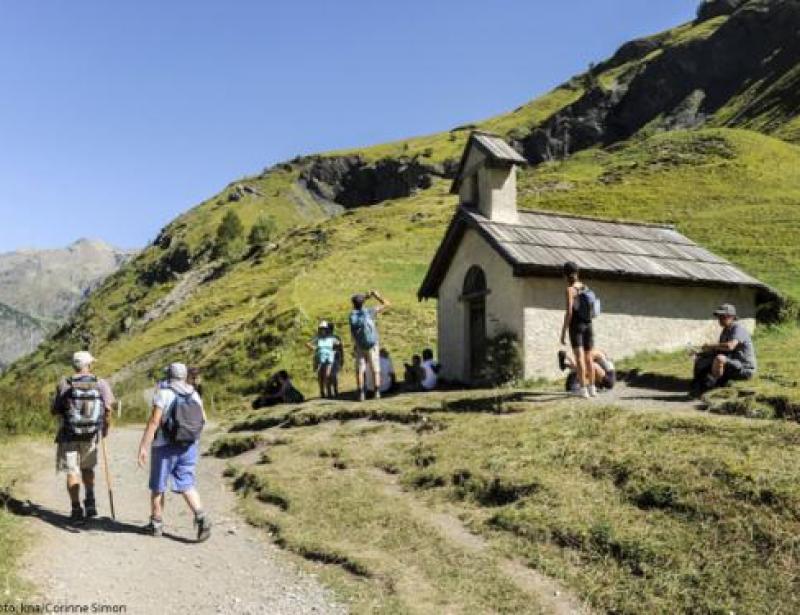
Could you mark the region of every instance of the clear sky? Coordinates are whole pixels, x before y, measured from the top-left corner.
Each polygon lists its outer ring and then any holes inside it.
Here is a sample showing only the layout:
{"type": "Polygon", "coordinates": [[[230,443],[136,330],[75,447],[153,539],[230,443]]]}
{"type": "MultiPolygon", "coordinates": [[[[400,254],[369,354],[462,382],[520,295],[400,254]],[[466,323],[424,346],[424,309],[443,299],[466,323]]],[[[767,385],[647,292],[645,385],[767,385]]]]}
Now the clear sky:
{"type": "Polygon", "coordinates": [[[691,20],[699,0],[167,0],[3,0],[0,13],[0,252],[22,247],[57,247],[81,237],[101,238],[123,247],[142,246],[176,215],[212,195],[230,181],[299,154],[374,143],[443,130],[512,109],[611,54],[622,42],[691,20]]]}

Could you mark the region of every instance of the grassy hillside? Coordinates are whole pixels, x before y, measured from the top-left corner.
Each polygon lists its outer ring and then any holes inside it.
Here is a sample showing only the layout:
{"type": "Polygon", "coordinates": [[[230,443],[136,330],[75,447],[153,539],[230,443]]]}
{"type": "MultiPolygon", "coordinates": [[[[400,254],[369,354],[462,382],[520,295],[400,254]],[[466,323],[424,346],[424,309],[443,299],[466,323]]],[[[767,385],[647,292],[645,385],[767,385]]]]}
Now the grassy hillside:
{"type": "Polygon", "coordinates": [[[600,613],[794,613],[800,606],[796,587],[799,491],[795,480],[800,432],[796,424],[711,416],[640,402],[638,407],[548,400],[547,396],[511,396],[505,401],[485,392],[402,396],[378,404],[318,403],[299,408],[254,413],[231,426],[232,432],[215,449],[229,458],[231,483],[244,496],[242,507],[252,522],[269,530],[281,546],[309,560],[329,564],[316,570],[354,602],[354,612],[418,613],[463,612],[538,613],[554,593],[536,584],[529,568],[551,575],[600,613]]]}

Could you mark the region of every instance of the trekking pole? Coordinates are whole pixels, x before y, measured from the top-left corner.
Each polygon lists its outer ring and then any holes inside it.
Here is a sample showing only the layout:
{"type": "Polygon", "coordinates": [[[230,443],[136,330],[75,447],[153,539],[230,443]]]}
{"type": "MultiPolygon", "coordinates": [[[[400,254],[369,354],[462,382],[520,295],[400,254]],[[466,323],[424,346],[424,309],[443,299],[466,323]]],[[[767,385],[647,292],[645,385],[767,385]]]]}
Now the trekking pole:
{"type": "Polygon", "coordinates": [[[101,440],[102,452],[104,463],[105,477],[108,491],[112,520],[116,521],[113,493],[112,481],[109,467],[106,442],[106,437],[102,437],[101,440]]]}

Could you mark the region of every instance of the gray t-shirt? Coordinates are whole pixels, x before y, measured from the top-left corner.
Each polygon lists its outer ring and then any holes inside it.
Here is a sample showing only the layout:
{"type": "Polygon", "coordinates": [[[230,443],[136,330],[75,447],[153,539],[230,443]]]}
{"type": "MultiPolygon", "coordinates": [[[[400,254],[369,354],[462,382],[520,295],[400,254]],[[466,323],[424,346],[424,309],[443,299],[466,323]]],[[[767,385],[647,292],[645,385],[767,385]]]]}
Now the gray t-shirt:
{"type": "Polygon", "coordinates": [[[723,329],[719,339],[720,343],[725,343],[736,340],[738,343],[730,355],[730,358],[741,362],[743,368],[755,371],[757,366],[755,351],[751,336],[745,327],[738,322],[734,322],[730,327],[723,329]]]}

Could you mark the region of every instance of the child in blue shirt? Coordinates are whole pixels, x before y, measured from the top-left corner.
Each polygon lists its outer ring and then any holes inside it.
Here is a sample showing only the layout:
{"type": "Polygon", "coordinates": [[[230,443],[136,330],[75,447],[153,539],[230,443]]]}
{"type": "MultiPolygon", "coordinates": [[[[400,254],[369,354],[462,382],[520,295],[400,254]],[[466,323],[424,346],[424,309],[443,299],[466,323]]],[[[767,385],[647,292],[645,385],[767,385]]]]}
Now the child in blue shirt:
{"type": "Polygon", "coordinates": [[[333,376],[334,366],[336,362],[337,352],[340,342],[338,338],[332,334],[330,326],[325,320],[319,323],[317,336],[312,339],[307,345],[314,353],[315,364],[320,390],[320,398],[335,398],[333,383],[333,376]]]}

